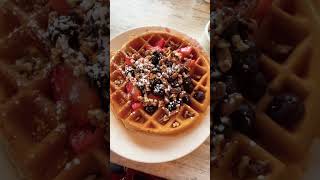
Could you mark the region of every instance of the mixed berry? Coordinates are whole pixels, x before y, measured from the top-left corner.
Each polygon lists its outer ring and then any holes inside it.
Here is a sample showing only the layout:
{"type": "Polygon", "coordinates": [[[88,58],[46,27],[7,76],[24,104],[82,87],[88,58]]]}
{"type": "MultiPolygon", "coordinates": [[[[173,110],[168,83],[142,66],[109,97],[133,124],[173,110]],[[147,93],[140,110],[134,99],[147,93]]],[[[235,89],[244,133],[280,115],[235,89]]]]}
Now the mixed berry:
{"type": "Polygon", "coordinates": [[[290,93],[284,93],[286,94],[281,94],[277,96],[275,96],[269,105],[267,111],[267,113],[271,118],[284,127],[285,127],[289,129],[295,128],[292,126],[297,124],[299,120],[301,120],[303,116],[305,111],[305,107],[302,101],[297,95],[290,93]]]}
{"type": "MultiPolygon", "coordinates": [[[[163,119],[164,121],[172,116],[176,115],[179,110],[184,104],[191,105],[191,95],[195,88],[190,72],[192,71],[195,65],[196,57],[191,46],[188,46],[180,48],[176,48],[177,46],[172,40],[167,43],[165,39],[161,38],[153,46],[149,45],[141,49],[139,54],[135,53],[128,53],[124,59],[124,63],[125,65],[121,71],[126,78],[126,91],[132,101],[131,107],[134,111],[138,109],[143,109],[147,114],[152,115],[159,109],[163,109],[165,113],[163,119]]],[[[202,102],[205,98],[205,93],[200,90],[196,90],[193,96],[197,101],[202,102]]]]}

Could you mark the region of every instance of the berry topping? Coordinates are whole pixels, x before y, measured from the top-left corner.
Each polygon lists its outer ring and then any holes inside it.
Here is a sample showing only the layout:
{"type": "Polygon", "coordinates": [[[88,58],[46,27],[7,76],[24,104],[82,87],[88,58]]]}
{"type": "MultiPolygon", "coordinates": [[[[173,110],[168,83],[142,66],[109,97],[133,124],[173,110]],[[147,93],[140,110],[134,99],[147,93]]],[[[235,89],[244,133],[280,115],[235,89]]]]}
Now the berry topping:
{"type": "Polygon", "coordinates": [[[148,105],[150,106],[145,106],[144,109],[149,115],[152,115],[157,109],[157,107],[156,106],[148,105]]]}
{"type": "Polygon", "coordinates": [[[261,72],[259,72],[254,76],[244,83],[242,85],[240,88],[241,93],[247,98],[252,101],[255,102],[259,100],[265,93],[266,92],[267,84],[266,80],[264,76],[261,72]]]}
{"type": "Polygon", "coordinates": [[[193,96],[197,101],[201,102],[205,99],[205,95],[203,91],[198,90],[198,91],[195,92],[193,96]]]}
{"type": "Polygon", "coordinates": [[[167,106],[167,107],[169,111],[173,111],[177,109],[177,105],[181,103],[178,101],[170,101],[167,106]]]}
{"type": "Polygon", "coordinates": [[[151,61],[153,65],[157,65],[159,63],[161,56],[160,52],[156,51],[154,51],[151,58],[151,61]]]}
{"type": "Polygon", "coordinates": [[[126,56],[125,59],[125,64],[128,65],[132,65],[133,64],[132,59],[126,56]]]}
{"type": "Polygon", "coordinates": [[[192,51],[192,47],[188,46],[186,47],[184,47],[179,50],[179,52],[183,55],[181,56],[186,57],[190,55],[192,51]]]}
{"type": "Polygon", "coordinates": [[[295,95],[291,94],[283,94],[278,96],[274,97],[267,110],[267,114],[274,120],[280,124],[286,127],[290,127],[295,124],[302,118],[305,111],[305,107],[300,98],[295,95]]]}
{"type": "Polygon", "coordinates": [[[141,96],[141,92],[138,87],[136,87],[130,82],[129,81],[126,85],[126,90],[129,95],[131,95],[132,99],[135,101],[137,101],[139,96],[141,96]]]}
{"type": "Polygon", "coordinates": [[[195,60],[191,60],[188,64],[188,67],[191,69],[193,69],[196,63],[195,64],[196,61],[195,60]]]}
{"type": "MultiPolygon", "coordinates": [[[[190,46],[180,48],[172,41],[168,40],[168,42],[163,38],[158,41],[152,43],[144,48],[138,55],[127,52],[128,56],[125,60],[127,62],[121,68],[121,73],[125,76],[128,83],[126,86],[126,91],[133,100],[134,103],[141,103],[145,111],[152,115],[158,108],[164,109],[166,113],[166,117],[169,118],[179,111],[173,111],[175,110],[179,110],[183,104],[191,105],[191,101],[190,97],[195,87],[192,81],[190,70],[195,64],[196,61],[192,59],[192,54],[193,48],[190,46]]],[[[136,105],[131,109],[137,109],[136,105]]],[[[200,97],[203,102],[204,96],[200,97]]]]}
{"type": "Polygon", "coordinates": [[[143,104],[139,103],[136,102],[131,105],[131,106],[134,111],[141,108],[143,106],[141,105],[143,104]]]}
{"type": "Polygon", "coordinates": [[[190,94],[193,90],[194,88],[194,83],[193,85],[191,77],[186,77],[188,78],[184,78],[183,83],[183,87],[186,92],[190,94]]]}
{"type": "Polygon", "coordinates": [[[153,88],[153,93],[155,96],[162,97],[164,96],[165,92],[163,88],[163,85],[161,84],[156,84],[153,88]]]}
{"type": "Polygon", "coordinates": [[[162,38],[156,43],[156,47],[163,48],[164,48],[165,44],[165,40],[162,38]]]}
{"type": "Polygon", "coordinates": [[[188,105],[192,104],[191,103],[190,95],[186,95],[185,97],[184,95],[182,99],[183,103],[184,103],[188,105]]]}
{"type": "Polygon", "coordinates": [[[253,109],[247,104],[241,104],[239,108],[230,115],[230,118],[232,122],[233,128],[245,134],[250,135],[252,132],[253,128],[253,124],[255,120],[255,113],[253,109]]]}

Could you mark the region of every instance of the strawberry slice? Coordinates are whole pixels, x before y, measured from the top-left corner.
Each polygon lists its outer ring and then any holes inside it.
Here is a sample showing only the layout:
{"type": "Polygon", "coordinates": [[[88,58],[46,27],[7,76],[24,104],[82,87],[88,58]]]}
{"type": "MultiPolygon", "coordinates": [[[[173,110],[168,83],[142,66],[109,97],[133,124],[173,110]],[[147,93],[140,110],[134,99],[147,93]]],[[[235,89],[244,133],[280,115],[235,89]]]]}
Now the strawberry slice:
{"type": "Polygon", "coordinates": [[[183,55],[181,56],[185,57],[190,55],[192,51],[192,47],[188,46],[186,47],[184,47],[179,50],[179,52],[183,55]]]}
{"type": "Polygon", "coordinates": [[[162,37],[155,45],[155,46],[160,48],[164,48],[165,45],[165,41],[162,37]]]}
{"type": "Polygon", "coordinates": [[[195,62],[197,62],[195,60],[191,60],[191,62],[190,60],[187,66],[191,69],[195,66],[195,62]]]}
{"type": "Polygon", "coordinates": [[[134,101],[138,101],[138,97],[142,95],[140,90],[139,89],[135,87],[131,93],[132,97],[134,101]]]}
{"type": "Polygon", "coordinates": [[[160,40],[156,42],[154,46],[148,45],[146,45],[145,49],[147,50],[151,50],[162,51],[163,47],[164,49],[165,43],[165,41],[162,37],[160,40]]]}
{"type": "Polygon", "coordinates": [[[128,65],[132,65],[133,64],[131,60],[132,59],[126,56],[125,59],[125,64],[128,65]]]}
{"type": "Polygon", "coordinates": [[[126,87],[126,89],[127,93],[131,93],[133,91],[134,85],[130,82],[128,82],[125,87],[126,87]]]}
{"type": "Polygon", "coordinates": [[[103,130],[101,129],[97,129],[93,131],[92,128],[88,127],[86,128],[75,129],[70,133],[69,140],[70,144],[72,148],[74,151],[75,152],[79,154],[80,153],[86,152],[87,150],[100,144],[103,139],[103,130]]]}
{"type": "Polygon", "coordinates": [[[69,13],[72,8],[72,4],[71,2],[73,1],[63,0],[50,0],[49,3],[50,7],[56,11],[62,14],[69,14],[69,13]]]}
{"type": "Polygon", "coordinates": [[[127,93],[131,95],[133,100],[136,101],[138,101],[138,97],[142,95],[140,90],[136,87],[130,82],[129,81],[126,85],[126,89],[127,93]]]}
{"type": "Polygon", "coordinates": [[[83,126],[89,123],[88,116],[88,111],[94,109],[100,108],[100,100],[97,94],[94,89],[90,88],[88,83],[86,79],[79,77],[74,76],[71,68],[67,66],[63,65],[58,65],[53,71],[51,77],[51,81],[53,88],[53,92],[55,100],[61,100],[65,102],[67,107],[67,118],[72,122],[79,126],[83,126]]]}
{"type": "Polygon", "coordinates": [[[134,111],[136,111],[136,110],[141,108],[142,107],[142,103],[141,103],[136,102],[131,105],[131,106],[134,111]]]}

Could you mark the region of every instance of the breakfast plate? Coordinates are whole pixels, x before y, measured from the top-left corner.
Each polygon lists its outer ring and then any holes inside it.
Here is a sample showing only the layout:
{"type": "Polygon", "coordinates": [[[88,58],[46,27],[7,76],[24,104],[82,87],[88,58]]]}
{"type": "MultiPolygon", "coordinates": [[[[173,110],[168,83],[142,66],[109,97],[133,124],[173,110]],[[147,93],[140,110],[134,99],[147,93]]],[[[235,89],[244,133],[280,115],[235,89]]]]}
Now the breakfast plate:
{"type": "MultiPolygon", "coordinates": [[[[134,131],[125,128],[121,121],[117,120],[112,112],[110,114],[110,149],[117,154],[123,157],[134,161],[146,163],[160,163],[175,160],[189,154],[202,144],[209,136],[210,132],[210,120],[209,113],[207,110],[204,118],[201,122],[192,128],[190,128],[181,133],[172,135],[165,136],[153,135],[134,131]]],[[[130,30],[117,36],[110,41],[110,48],[111,56],[125,44],[131,38],[144,33],[152,31],[161,31],[166,32],[170,31],[176,34],[182,34],[174,30],[163,27],[152,26],[154,27],[143,27],[130,30]]]]}

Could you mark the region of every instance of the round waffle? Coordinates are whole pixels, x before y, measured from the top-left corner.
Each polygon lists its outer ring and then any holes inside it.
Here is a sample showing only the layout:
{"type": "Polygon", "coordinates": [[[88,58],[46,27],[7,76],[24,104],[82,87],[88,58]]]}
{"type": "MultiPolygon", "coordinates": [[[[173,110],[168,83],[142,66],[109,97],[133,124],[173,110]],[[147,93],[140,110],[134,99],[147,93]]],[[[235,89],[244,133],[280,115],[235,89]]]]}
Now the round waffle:
{"type": "MultiPolygon", "coordinates": [[[[5,1],[0,8],[0,78],[2,83],[0,85],[0,130],[1,138],[7,146],[9,156],[17,170],[23,179],[38,180],[48,179],[65,180],[73,180],[98,177],[105,179],[107,178],[108,152],[106,147],[95,147],[83,153],[75,153],[69,142],[70,134],[68,125],[67,114],[61,103],[57,102],[52,92],[52,75],[51,71],[58,64],[67,64],[71,67],[71,63],[67,63],[61,54],[67,54],[69,47],[62,49],[56,46],[51,42],[49,37],[51,24],[50,20],[57,20],[61,15],[49,7],[47,0],[29,0],[17,1],[13,0],[11,1],[5,1]]],[[[98,52],[92,51],[91,54],[81,48],[78,54],[87,54],[90,60],[97,59],[98,52]]],[[[99,3],[106,4],[108,1],[97,1],[94,3],[99,3]]],[[[82,19],[88,11],[82,12],[82,19]]],[[[57,37],[62,34],[56,33],[57,37]]]]}
{"type": "Polygon", "coordinates": [[[267,84],[267,89],[263,96],[255,102],[247,99],[243,101],[253,105],[256,118],[253,127],[253,131],[251,134],[241,133],[233,133],[230,139],[216,147],[216,152],[222,156],[215,157],[211,176],[216,179],[301,179],[302,172],[305,168],[304,161],[308,155],[307,153],[314,138],[317,134],[319,127],[318,117],[319,97],[318,85],[319,81],[317,69],[319,62],[315,55],[317,42],[312,42],[313,33],[319,33],[311,31],[312,15],[307,12],[311,10],[304,1],[296,0],[292,1],[286,0],[275,0],[267,16],[263,18],[256,32],[255,37],[257,45],[261,50],[260,65],[262,72],[266,78],[267,84]],[[285,93],[294,94],[301,100],[305,107],[305,114],[298,120],[293,120],[287,125],[282,124],[271,118],[268,112],[268,108],[274,97],[285,93]],[[240,173],[246,171],[244,166],[245,162],[256,162],[259,161],[268,163],[268,170],[265,172],[261,171],[261,175],[257,174],[250,176],[239,176],[240,173]],[[281,47],[286,51],[275,51],[275,47],[281,47]],[[245,161],[240,159],[244,157],[245,161]]]}
{"type": "Polygon", "coordinates": [[[111,108],[117,119],[121,120],[127,128],[155,134],[167,134],[178,133],[191,126],[200,122],[209,105],[210,94],[209,87],[210,89],[209,69],[208,58],[198,44],[182,35],[175,35],[168,30],[168,32],[148,32],[134,38],[124,45],[119,51],[115,53],[111,60],[110,71],[110,94],[111,108]],[[193,91],[190,95],[190,104],[184,104],[175,111],[175,115],[171,116],[166,122],[162,120],[167,113],[163,107],[164,106],[159,106],[156,111],[151,114],[146,112],[143,107],[136,110],[132,109],[133,100],[126,90],[126,85],[129,81],[123,71],[126,65],[125,62],[126,57],[134,55],[137,59],[145,57],[146,49],[155,46],[155,43],[160,40],[164,40],[164,48],[170,47],[172,51],[174,51],[184,47],[192,47],[192,58],[195,63],[192,69],[190,69],[190,77],[192,77],[192,83],[194,86],[194,90],[199,90],[204,92],[205,99],[200,102],[193,97],[195,92],[193,91]],[[184,115],[189,113],[192,114],[192,118],[184,115]]]}

